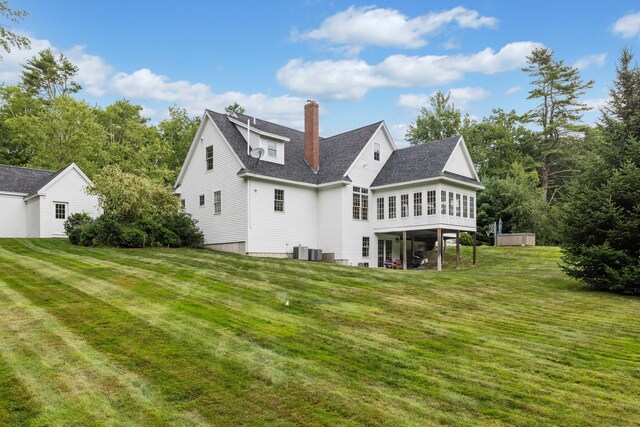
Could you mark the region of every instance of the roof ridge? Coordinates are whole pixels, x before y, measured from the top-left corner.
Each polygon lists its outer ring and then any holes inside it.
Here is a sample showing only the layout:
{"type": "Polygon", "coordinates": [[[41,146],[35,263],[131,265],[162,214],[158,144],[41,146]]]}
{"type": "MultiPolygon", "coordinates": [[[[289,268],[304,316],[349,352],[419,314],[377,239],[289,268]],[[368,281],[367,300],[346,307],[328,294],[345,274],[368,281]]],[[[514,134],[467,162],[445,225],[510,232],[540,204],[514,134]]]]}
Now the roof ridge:
{"type": "Polygon", "coordinates": [[[399,148],[395,151],[398,151],[416,148],[430,145],[431,144],[439,143],[450,140],[455,138],[459,139],[462,135],[455,135],[453,136],[437,140],[433,140],[418,144],[410,145],[406,147],[399,148]]]}
{"type": "MultiPolygon", "coordinates": [[[[259,120],[265,123],[272,125],[281,127],[297,132],[304,133],[304,131],[303,131],[270,121],[259,118],[255,116],[251,116],[247,114],[241,113],[240,114],[240,115],[253,119],[259,120]]],[[[216,112],[212,110],[208,110],[227,117],[230,117],[238,119],[238,117],[229,116],[228,114],[220,113],[216,112]]]]}
{"type": "Polygon", "coordinates": [[[349,133],[357,131],[375,125],[379,125],[384,122],[384,120],[380,120],[380,121],[372,123],[353,129],[336,134],[329,137],[322,138],[325,139],[330,139],[339,136],[349,133]]]}
{"type": "Polygon", "coordinates": [[[29,167],[12,165],[4,164],[0,164],[0,167],[6,167],[17,168],[21,169],[37,171],[46,172],[56,173],[58,172],[46,169],[41,169],[29,167]]]}

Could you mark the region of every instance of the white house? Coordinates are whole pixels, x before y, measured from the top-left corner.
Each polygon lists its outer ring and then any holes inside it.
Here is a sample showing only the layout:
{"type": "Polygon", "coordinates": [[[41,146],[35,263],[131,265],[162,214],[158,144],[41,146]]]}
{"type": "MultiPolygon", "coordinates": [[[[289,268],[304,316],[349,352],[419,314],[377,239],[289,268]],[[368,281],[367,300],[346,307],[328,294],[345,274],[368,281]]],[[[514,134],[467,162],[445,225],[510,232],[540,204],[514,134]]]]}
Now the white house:
{"type": "Polygon", "coordinates": [[[83,189],[92,183],[76,164],[72,164],[58,172],[5,165],[0,165],[0,237],[66,237],[63,225],[65,220],[70,214],[83,211],[94,217],[99,216],[98,200],[96,196],[87,195],[83,189]]]}
{"type": "Polygon", "coordinates": [[[208,247],[252,255],[290,256],[295,245],[301,245],[331,253],[339,263],[374,267],[383,265],[385,260],[406,258],[405,251],[421,248],[448,233],[466,231],[476,234],[476,191],[482,188],[463,138],[459,136],[402,149],[396,147],[384,122],[380,122],[327,138],[319,138],[318,103],[310,100],[305,106],[305,131],[300,131],[244,115],[230,116],[206,110],[177,180],[175,188],[189,213],[198,220],[208,247]]]}

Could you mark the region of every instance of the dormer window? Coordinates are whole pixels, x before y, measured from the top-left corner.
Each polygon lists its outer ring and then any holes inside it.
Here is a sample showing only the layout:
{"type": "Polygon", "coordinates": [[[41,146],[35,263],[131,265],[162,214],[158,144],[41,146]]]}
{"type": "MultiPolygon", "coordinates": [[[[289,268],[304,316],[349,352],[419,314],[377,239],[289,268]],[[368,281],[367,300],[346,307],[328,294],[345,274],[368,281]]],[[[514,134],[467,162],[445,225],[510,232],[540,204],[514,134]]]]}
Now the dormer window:
{"type": "Polygon", "coordinates": [[[374,143],[374,160],[379,161],[380,159],[380,143],[374,143]]]}
{"type": "Polygon", "coordinates": [[[269,141],[268,143],[267,152],[268,156],[273,158],[277,158],[277,143],[274,141],[269,141]]]}

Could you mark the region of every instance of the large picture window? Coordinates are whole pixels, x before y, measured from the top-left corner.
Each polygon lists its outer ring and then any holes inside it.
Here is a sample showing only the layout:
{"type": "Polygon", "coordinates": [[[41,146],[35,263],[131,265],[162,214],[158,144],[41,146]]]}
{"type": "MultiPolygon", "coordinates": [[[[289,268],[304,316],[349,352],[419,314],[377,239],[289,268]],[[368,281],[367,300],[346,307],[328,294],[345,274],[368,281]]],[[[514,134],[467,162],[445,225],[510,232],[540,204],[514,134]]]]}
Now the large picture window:
{"type": "Polygon", "coordinates": [[[396,196],[389,196],[388,201],[388,207],[389,219],[395,219],[396,217],[396,196]]]}
{"type": "Polygon", "coordinates": [[[436,213],[436,191],[434,190],[430,190],[428,191],[427,192],[427,215],[435,215],[436,213]]]}
{"type": "Polygon", "coordinates": [[[353,207],[352,209],[353,219],[368,220],[368,189],[354,186],[353,189],[353,207]]]}
{"type": "Polygon", "coordinates": [[[409,196],[408,194],[404,194],[400,196],[401,198],[401,217],[408,217],[409,215],[409,196]]]}
{"type": "Polygon", "coordinates": [[[212,146],[207,146],[205,150],[206,152],[206,170],[212,170],[213,168],[213,146],[211,145],[212,146]]]}
{"type": "Polygon", "coordinates": [[[274,189],[274,211],[279,212],[284,212],[284,190],[280,189],[274,189]]]}
{"type": "Polygon", "coordinates": [[[214,194],[214,214],[220,214],[221,212],[221,191],[215,191],[214,194]]]}
{"type": "Polygon", "coordinates": [[[377,198],[377,219],[379,220],[383,220],[384,218],[384,214],[385,208],[384,203],[384,199],[383,197],[381,198],[377,198]]]}

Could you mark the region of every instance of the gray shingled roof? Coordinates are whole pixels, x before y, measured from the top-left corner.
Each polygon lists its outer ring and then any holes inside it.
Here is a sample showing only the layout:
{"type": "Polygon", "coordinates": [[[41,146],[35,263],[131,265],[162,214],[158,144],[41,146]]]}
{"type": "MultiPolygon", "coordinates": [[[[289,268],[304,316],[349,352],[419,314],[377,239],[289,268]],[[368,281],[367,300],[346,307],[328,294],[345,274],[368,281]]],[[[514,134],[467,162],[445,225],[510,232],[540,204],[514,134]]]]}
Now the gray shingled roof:
{"type": "Polygon", "coordinates": [[[430,142],[423,144],[396,150],[385,164],[373,182],[372,187],[418,180],[443,176],[462,181],[471,183],[480,184],[477,180],[468,178],[455,174],[443,171],[448,160],[460,139],[460,136],[454,136],[444,139],[430,142]]]}
{"type": "Polygon", "coordinates": [[[239,114],[237,120],[244,122],[250,120],[252,128],[289,138],[285,145],[285,161],[283,165],[264,161],[257,162],[246,153],[246,140],[226,115],[209,110],[207,111],[245,166],[245,171],[254,174],[312,184],[319,184],[341,180],[350,166],[381,124],[381,122],[376,123],[328,138],[320,138],[320,169],[316,175],[304,159],[304,132],[273,123],[258,119],[254,122],[254,118],[250,116],[239,114]]]}
{"type": "Polygon", "coordinates": [[[59,174],[62,170],[57,172],[6,165],[0,165],[0,191],[20,193],[34,194],[48,183],[59,174]]]}

